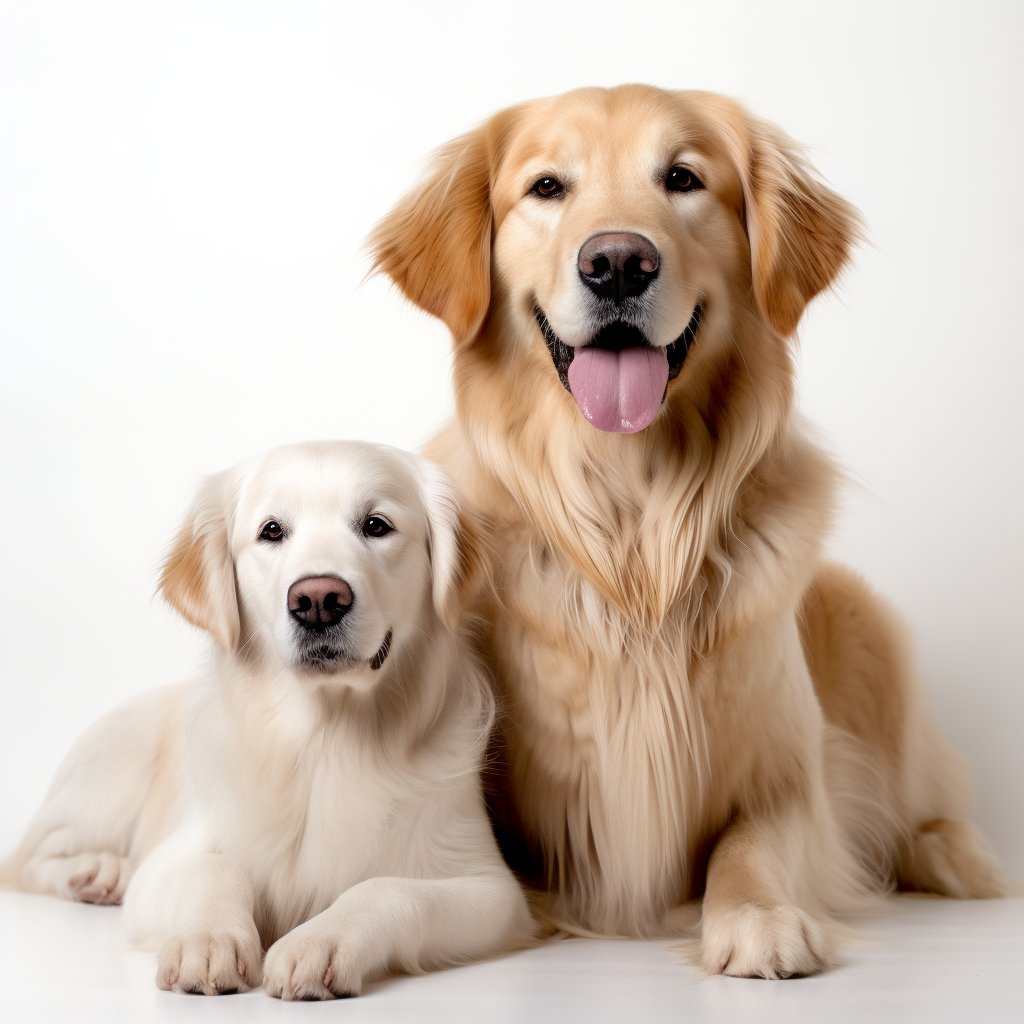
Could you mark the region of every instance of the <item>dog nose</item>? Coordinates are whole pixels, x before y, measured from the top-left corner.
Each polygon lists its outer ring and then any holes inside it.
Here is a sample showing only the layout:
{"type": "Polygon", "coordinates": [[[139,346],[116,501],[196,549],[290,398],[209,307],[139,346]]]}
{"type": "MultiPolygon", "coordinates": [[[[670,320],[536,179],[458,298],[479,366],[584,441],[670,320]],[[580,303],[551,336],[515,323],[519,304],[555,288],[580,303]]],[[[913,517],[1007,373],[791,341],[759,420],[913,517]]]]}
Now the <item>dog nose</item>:
{"type": "Polygon", "coordinates": [[[353,601],[353,593],[347,582],[336,577],[321,576],[301,579],[291,585],[287,597],[289,611],[292,617],[308,628],[317,629],[336,624],[351,608],[353,601]]]}
{"type": "Polygon", "coordinates": [[[607,233],[593,236],[584,243],[578,254],[578,271],[583,282],[598,296],[619,302],[626,297],[640,295],[657,276],[660,261],[658,249],[650,240],[637,233],[607,233]]]}

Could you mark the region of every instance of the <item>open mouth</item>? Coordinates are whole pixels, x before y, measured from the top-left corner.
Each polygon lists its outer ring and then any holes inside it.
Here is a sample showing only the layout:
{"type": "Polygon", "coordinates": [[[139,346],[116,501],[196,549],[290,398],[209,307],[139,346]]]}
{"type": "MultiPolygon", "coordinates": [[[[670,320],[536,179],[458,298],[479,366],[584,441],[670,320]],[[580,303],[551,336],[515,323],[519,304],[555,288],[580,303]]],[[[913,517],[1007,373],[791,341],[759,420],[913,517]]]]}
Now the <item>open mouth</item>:
{"type": "Polygon", "coordinates": [[[563,386],[571,393],[586,418],[600,430],[629,433],[642,430],[654,419],[666,395],[668,382],[677,377],[692,345],[703,313],[703,302],[698,302],[683,332],[666,348],[653,347],[639,328],[618,320],[605,326],[584,346],[574,347],[565,344],[555,333],[541,308],[535,305],[533,311],[563,386]]]}

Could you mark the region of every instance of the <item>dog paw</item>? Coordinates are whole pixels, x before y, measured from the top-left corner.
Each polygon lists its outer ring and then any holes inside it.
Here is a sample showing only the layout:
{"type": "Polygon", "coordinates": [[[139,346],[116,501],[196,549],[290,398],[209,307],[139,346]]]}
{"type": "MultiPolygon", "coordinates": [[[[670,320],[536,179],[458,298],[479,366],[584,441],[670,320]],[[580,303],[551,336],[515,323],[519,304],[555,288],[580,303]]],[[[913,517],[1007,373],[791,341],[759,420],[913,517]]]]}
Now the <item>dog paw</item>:
{"type": "Polygon", "coordinates": [[[251,935],[238,936],[227,933],[203,933],[171,937],[164,944],[160,952],[156,983],[162,990],[190,994],[217,995],[244,992],[258,986],[261,981],[261,946],[254,926],[251,935]]]}
{"type": "Polygon", "coordinates": [[[65,876],[57,885],[57,889],[70,900],[100,904],[120,904],[133,870],[132,864],[127,860],[109,852],[96,853],[86,852],[66,858],[59,872],[65,876]]]}
{"type": "Polygon", "coordinates": [[[356,950],[343,938],[317,926],[311,921],[282,937],[268,951],[264,968],[264,988],[270,996],[287,1000],[320,1000],[355,997],[360,994],[364,971],[358,966],[356,950]]]}
{"type": "Polygon", "coordinates": [[[804,913],[791,906],[764,906],[748,903],[729,910],[706,915],[702,924],[701,949],[701,965],[706,974],[724,974],[736,977],[754,977],[772,980],[818,973],[826,969],[831,959],[827,941],[820,926],[804,913]]]}
{"type": "Polygon", "coordinates": [[[979,830],[967,820],[952,818],[939,818],[921,825],[912,840],[908,860],[901,872],[901,883],[912,888],[958,898],[992,898],[1006,895],[1010,889],[1009,883],[979,830]]]}

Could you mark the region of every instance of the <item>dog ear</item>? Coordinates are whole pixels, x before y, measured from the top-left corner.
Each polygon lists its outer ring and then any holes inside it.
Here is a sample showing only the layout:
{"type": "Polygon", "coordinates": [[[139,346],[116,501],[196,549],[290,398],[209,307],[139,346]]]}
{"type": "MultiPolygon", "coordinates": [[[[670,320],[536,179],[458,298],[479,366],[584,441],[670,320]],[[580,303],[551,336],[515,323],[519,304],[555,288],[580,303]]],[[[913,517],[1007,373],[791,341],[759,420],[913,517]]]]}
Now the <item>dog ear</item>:
{"type": "Polygon", "coordinates": [[[514,109],[500,113],[480,127],[448,143],[436,152],[426,179],[403,198],[374,228],[367,244],[372,256],[373,271],[386,273],[412,303],[446,323],[457,345],[473,340],[485,320],[490,300],[491,250],[493,215],[491,196],[492,179],[515,113],[514,109]]]}
{"type": "Polygon", "coordinates": [[[177,536],[162,566],[158,588],[165,599],[187,621],[211,634],[226,651],[234,651],[239,641],[240,619],[233,566],[228,537],[229,474],[220,474],[205,481],[187,513],[177,536]]]}
{"type": "Polygon", "coordinates": [[[420,475],[422,494],[428,521],[433,603],[438,616],[447,628],[454,632],[462,608],[471,595],[481,561],[477,533],[464,507],[460,493],[448,475],[435,463],[421,458],[420,475]]]}
{"type": "Polygon", "coordinates": [[[751,246],[753,285],[758,302],[770,322],[784,337],[792,333],[809,301],[834,282],[849,261],[851,249],[862,237],[862,223],[858,210],[822,183],[795,141],[770,122],[746,116],[746,132],[749,148],[743,173],[747,231],[751,246]]]}

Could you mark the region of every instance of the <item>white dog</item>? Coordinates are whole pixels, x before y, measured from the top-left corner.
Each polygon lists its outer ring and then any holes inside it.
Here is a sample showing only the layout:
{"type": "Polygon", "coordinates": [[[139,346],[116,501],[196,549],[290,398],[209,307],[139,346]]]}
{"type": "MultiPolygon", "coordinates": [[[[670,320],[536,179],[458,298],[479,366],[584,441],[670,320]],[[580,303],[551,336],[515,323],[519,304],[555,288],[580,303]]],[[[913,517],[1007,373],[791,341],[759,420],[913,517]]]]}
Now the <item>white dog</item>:
{"type": "Polygon", "coordinates": [[[357,995],[364,981],[395,970],[418,971],[496,954],[526,941],[534,931],[523,894],[499,855],[485,811],[478,771],[494,710],[490,691],[465,642],[458,593],[465,570],[457,493],[438,467],[403,452],[362,443],[332,442],[283,447],[209,480],[202,489],[164,566],[161,589],[173,607],[217,641],[210,670],[195,684],[166,688],[128,702],[92,726],[71,751],[19,849],[2,871],[23,889],[99,903],[124,901],[131,940],[159,951],[158,986],[176,991],[212,994],[250,989],[262,981],[269,994],[293,1000],[357,995]]]}

